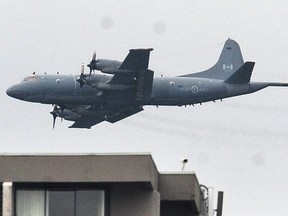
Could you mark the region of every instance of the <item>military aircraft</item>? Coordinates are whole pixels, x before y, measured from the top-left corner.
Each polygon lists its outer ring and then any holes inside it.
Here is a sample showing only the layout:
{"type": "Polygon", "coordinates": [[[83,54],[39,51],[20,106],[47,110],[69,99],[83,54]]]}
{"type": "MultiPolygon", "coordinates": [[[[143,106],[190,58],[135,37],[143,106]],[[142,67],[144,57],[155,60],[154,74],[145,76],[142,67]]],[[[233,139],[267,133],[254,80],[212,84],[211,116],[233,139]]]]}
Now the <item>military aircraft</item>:
{"type": "Polygon", "coordinates": [[[90,128],[94,125],[104,121],[114,123],[143,110],[143,106],[149,105],[164,106],[176,106],[200,104],[204,102],[219,100],[226,98],[255,92],[269,86],[288,86],[288,83],[270,82],[250,82],[250,78],[254,67],[254,62],[244,62],[239,45],[233,39],[228,39],[225,43],[220,56],[216,64],[209,69],[201,72],[172,77],[154,77],[154,72],[148,68],[150,52],[154,49],[131,49],[123,62],[113,60],[101,59],[96,59],[96,53],[94,53],[91,62],[87,65],[90,69],[90,73],[84,73],[84,67],[82,64],[81,75],[67,75],[57,74],[53,75],[43,74],[33,74],[23,79],[23,81],[7,89],[6,93],[10,96],[21,100],[54,105],[51,113],[53,117],[53,129],[57,117],[74,122],[69,128],[90,128]],[[96,70],[100,71],[105,74],[97,73],[92,73],[96,70]]]}

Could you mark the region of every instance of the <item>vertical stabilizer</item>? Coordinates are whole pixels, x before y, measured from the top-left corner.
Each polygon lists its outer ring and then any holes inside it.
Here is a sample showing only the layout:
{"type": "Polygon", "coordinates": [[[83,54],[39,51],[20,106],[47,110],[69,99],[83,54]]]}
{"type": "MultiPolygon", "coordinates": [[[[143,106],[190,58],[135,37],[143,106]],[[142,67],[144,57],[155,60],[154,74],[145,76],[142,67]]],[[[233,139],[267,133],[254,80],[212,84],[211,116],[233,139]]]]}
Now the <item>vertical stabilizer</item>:
{"type": "Polygon", "coordinates": [[[207,78],[223,80],[227,79],[230,76],[239,68],[244,64],[244,63],[240,48],[237,42],[229,38],[225,43],[220,56],[217,62],[214,66],[209,69],[202,72],[194,73],[192,74],[182,75],[182,77],[190,77],[207,78]]]}

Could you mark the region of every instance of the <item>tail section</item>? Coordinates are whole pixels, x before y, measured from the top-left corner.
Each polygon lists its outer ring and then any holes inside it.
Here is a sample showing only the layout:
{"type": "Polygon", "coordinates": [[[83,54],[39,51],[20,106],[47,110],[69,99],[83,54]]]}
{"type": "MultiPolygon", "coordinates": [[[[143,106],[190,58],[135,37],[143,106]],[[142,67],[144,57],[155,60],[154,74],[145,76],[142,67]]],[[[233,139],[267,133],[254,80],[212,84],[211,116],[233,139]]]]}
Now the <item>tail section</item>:
{"type": "Polygon", "coordinates": [[[256,62],[245,62],[237,71],[227,78],[224,82],[230,84],[246,84],[250,82],[250,80],[255,63],[256,62]]]}
{"type": "Polygon", "coordinates": [[[225,43],[220,56],[217,62],[214,66],[209,69],[202,72],[195,73],[191,74],[183,75],[180,77],[190,77],[207,78],[223,80],[227,79],[230,76],[239,68],[243,65],[244,62],[243,59],[240,48],[237,42],[229,38],[225,43]]]}

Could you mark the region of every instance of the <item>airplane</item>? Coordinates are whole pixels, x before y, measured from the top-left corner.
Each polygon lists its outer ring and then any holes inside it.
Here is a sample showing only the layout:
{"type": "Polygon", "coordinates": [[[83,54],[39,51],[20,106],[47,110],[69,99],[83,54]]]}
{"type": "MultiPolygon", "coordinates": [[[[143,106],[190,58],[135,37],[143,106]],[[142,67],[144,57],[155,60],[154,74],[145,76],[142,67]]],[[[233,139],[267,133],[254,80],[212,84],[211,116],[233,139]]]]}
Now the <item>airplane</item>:
{"type": "Polygon", "coordinates": [[[7,89],[6,93],[10,96],[25,101],[54,105],[51,113],[53,117],[53,130],[57,116],[58,118],[75,122],[68,128],[85,128],[89,129],[93,126],[104,121],[114,123],[142,111],[144,106],[150,105],[161,106],[182,106],[200,104],[210,101],[222,100],[222,99],[255,92],[270,86],[288,87],[288,83],[272,82],[250,82],[251,77],[255,62],[244,62],[240,48],[237,42],[229,38],[225,43],[217,63],[209,69],[201,72],[193,73],[172,77],[154,77],[154,71],[148,69],[150,53],[153,49],[131,49],[123,62],[105,59],[97,59],[94,52],[91,62],[87,65],[90,70],[89,74],[84,72],[84,65],[82,64],[80,75],[66,75],[58,74],[52,75],[35,73],[25,78],[18,84],[14,85],[7,89]],[[101,71],[103,73],[95,73],[95,70],[101,71]]]}

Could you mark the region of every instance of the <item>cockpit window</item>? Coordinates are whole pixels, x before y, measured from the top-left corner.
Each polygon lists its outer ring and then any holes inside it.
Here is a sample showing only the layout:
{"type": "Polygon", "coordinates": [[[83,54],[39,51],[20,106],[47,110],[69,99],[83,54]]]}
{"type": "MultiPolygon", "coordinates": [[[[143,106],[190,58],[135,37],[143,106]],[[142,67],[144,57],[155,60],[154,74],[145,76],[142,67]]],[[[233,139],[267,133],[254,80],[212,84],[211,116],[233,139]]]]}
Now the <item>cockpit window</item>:
{"type": "Polygon", "coordinates": [[[33,75],[26,77],[22,80],[22,82],[31,81],[40,81],[41,79],[41,77],[33,75]]]}

